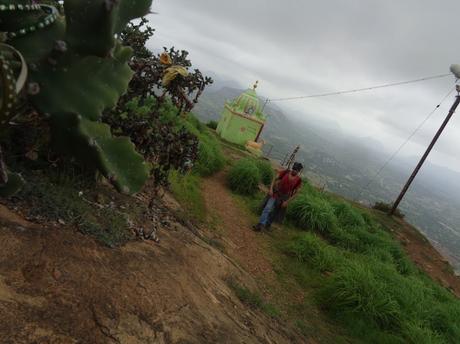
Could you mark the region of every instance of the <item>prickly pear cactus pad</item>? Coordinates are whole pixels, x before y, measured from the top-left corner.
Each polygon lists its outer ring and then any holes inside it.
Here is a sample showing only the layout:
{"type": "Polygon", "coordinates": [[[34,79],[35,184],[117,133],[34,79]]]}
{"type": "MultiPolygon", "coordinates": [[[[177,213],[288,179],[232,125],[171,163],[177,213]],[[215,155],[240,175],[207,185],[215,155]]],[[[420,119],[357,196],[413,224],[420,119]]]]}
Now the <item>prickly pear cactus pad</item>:
{"type": "Polygon", "coordinates": [[[109,51],[115,46],[115,34],[120,32],[132,19],[143,16],[148,12],[151,4],[151,0],[93,0],[84,2],[80,0],[66,0],[64,4],[67,21],[67,40],[74,50],[80,53],[89,53],[101,56],[106,56],[109,51]]]}
{"type": "Polygon", "coordinates": [[[120,96],[126,92],[132,73],[127,63],[131,56],[131,49],[121,46],[115,36],[130,20],[148,13],[152,0],[65,0],[64,5],[64,16],[56,7],[35,1],[10,1],[0,0],[0,29],[7,44],[17,49],[27,62],[29,71],[27,88],[28,98],[37,110],[48,118],[52,127],[52,140],[60,151],[72,154],[87,164],[98,168],[121,192],[134,193],[139,191],[149,174],[149,169],[127,138],[113,138],[109,127],[99,122],[102,111],[115,106],[120,96]]]}
{"type": "Polygon", "coordinates": [[[5,126],[15,115],[15,107],[18,100],[18,95],[22,90],[25,85],[27,77],[27,66],[25,60],[19,52],[11,46],[4,44],[0,44],[0,125],[5,126]]]}
{"type": "Polygon", "coordinates": [[[82,56],[74,54],[66,54],[53,64],[45,64],[38,70],[32,73],[30,77],[31,82],[39,85],[40,91],[35,95],[31,95],[30,99],[38,108],[49,114],[59,116],[59,112],[72,112],[94,121],[99,120],[103,109],[114,107],[117,103],[118,99],[126,90],[133,73],[127,63],[131,54],[131,49],[117,44],[112,58],[103,58],[91,55],[82,56]]]}

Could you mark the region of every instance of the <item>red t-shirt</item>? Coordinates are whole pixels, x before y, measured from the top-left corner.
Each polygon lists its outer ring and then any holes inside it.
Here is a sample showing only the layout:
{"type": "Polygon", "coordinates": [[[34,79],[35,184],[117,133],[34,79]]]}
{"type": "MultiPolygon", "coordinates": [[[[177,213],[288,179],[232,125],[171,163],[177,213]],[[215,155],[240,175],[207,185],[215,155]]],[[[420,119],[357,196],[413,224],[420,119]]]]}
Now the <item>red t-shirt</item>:
{"type": "Polygon", "coordinates": [[[284,170],[279,173],[276,191],[274,195],[275,199],[278,196],[284,195],[291,196],[294,191],[300,187],[302,182],[300,177],[298,175],[294,176],[291,175],[290,170],[284,170]]]}

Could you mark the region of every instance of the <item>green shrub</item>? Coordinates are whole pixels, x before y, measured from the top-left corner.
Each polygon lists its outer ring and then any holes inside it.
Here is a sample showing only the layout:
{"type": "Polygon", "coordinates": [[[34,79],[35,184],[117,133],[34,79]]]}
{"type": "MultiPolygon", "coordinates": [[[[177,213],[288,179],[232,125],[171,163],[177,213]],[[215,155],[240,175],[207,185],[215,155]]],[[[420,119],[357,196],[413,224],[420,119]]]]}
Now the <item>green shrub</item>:
{"type": "Polygon", "coordinates": [[[216,130],[217,126],[218,126],[218,122],[213,120],[210,120],[206,125],[207,127],[211,129],[216,130]]]}
{"type": "Polygon", "coordinates": [[[386,264],[378,262],[368,255],[354,257],[354,260],[349,259],[346,264],[339,265],[334,274],[319,291],[318,296],[320,304],[338,318],[357,323],[371,319],[375,327],[404,337],[406,342],[415,343],[454,343],[459,342],[460,334],[460,326],[458,320],[460,316],[460,303],[454,296],[427,277],[421,274],[401,275],[393,264],[386,264]]]}
{"type": "Polygon", "coordinates": [[[397,328],[401,318],[402,314],[399,304],[392,296],[388,289],[387,284],[376,276],[368,264],[359,262],[353,262],[344,266],[330,278],[319,294],[319,300],[323,307],[341,317],[354,316],[371,321],[377,326],[384,329],[391,328],[397,328]]]}
{"type": "Polygon", "coordinates": [[[403,275],[408,275],[414,273],[416,269],[412,261],[408,257],[399,243],[398,243],[393,240],[387,249],[390,253],[393,258],[397,271],[403,275]]]}
{"type": "Polygon", "coordinates": [[[182,175],[176,171],[172,171],[169,176],[171,190],[176,200],[184,207],[187,212],[187,215],[197,221],[204,221],[206,217],[206,211],[204,198],[201,191],[200,184],[200,177],[193,174],[182,175]]]}
{"type": "Polygon", "coordinates": [[[350,226],[363,226],[366,224],[364,219],[362,215],[355,209],[349,204],[344,202],[336,202],[332,204],[335,214],[338,220],[339,225],[347,227],[350,226]]]}
{"type": "Polygon", "coordinates": [[[318,196],[307,194],[306,192],[302,192],[290,202],[287,211],[287,217],[296,225],[301,229],[307,230],[310,229],[322,232],[330,232],[336,225],[337,221],[333,209],[328,201],[318,196]]]}
{"type": "Polygon", "coordinates": [[[206,128],[204,124],[197,119],[193,114],[188,114],[187,117],[186,121],[190,123],[199,133],[203,133],[204,132],[206,128]]]}
{"type": "Polygon", "coordinates": [[[443,343],[442,339],[440,335],[432,331],[432,330],[422,323],[417,321],[407,321],[402,324],[402,333],[409,343],[414,344],[439,344],[443,343]]]}
{"type": "Polygon", "coordinates": [[[460,327],[459,323],[460,315],[460,309],[459,305],[452,302],[448,303],[438,303],[434,305],[430,310],[426,319],[430,327],[434,332],[442,334],[443,337],[447,339],[447,342],[459,342],[460,334],[460,327]]]}
{"type": "Polygon", "coordinates": [[[199,134],[198,158],[196,162],[194,167],[194,171],[201,176],[209,176],[217,172],[222,169],[225,164],[225,159],[218,141],[213,137],[207,134],[199,134]]]}
{"type": "Polygon", "coordinates": [[[245,195],[254,195],[258,190],[259,183],[261,178],[259,170],[253,160],[254,159],[241,159],[232,167],[228,175],[228,183],[231,190],[237,193],[245,195]]]}
{"type": "Polygon", "coordinates": [[[263,160],[256,160],[256,166],[258,167],[260,174],[262,183],[267,186],[270,186],[275,175],[272,167],[269,161],[263,160]]]}
{"type": "Polygon", "coordinates": [[[345,259],[336,249],[326,243],[321,239],[315,235],[310,233],[306,233],[293,239],[285,245],[284,250],[285,253],[295,256],[299,261],[310,263],[312,268],[321,272],[328,271],[333,271],[340,265],[344,263],[345,259]]]}

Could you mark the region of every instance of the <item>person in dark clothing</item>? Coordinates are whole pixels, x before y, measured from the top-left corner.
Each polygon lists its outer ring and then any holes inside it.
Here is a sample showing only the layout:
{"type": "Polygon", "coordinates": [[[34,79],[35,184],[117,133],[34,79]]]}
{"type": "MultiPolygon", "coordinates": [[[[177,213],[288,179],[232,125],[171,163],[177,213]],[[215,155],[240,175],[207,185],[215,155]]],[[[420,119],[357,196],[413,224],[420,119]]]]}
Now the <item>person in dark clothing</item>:
{"type": "Polygon", "coordinates": [[[275,220],[279,221],[283,219],[285,211],[289,203],[301,187],[302,181],[299,174],[303,167],[301,163],[295,162],[290,170],[288,169],[280,172],[273,180],[268,193],[263,203],[262,210],[263,208],[258,224],[253,226],[254,231],[260,231],[263,229],[270,229],[271,223],[275,220]]]}

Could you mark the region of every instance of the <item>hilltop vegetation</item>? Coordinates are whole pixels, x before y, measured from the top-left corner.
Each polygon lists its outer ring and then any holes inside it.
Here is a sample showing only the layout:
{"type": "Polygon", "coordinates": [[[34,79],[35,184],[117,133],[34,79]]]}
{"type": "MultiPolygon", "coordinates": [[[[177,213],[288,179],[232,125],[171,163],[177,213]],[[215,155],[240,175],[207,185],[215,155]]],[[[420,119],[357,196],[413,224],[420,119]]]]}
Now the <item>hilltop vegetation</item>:
{"type": "MultiPolygon", "coordinates": [[[[385,152],[381,144],[371,137],[358,138],[348,137],[336,122],[326,120],[319,114],[301,113],[288,113],[270,102],[265,109],[269,119],[261,137],[267,142],[267,153],[272,145],[271,158],[279,161],[298,144],[302,146],[297,157],[304,162],[305,170],[315,183],[336,194],[371,205],[377,202],[392,203],[418,161],[417,157],[403,157],[397,158],[385,168],[369,188],[362,190],[372,179],[391,153],[385,152]]],[[[451,258],[451,262],[460,266],[460,235],[457,229],[460,225],[460,216],[457,210],[460,205],[458,182],[460,176],[458,172],[448,170],[427,162],[401,206],[402,211],[409,222],[420,228],[432,242],[438,243],[451,258]]],[[[215,77],[216,83],[203,94],[202,100],[195,110],[198,117],[204,121],[218,120],[225,100],[235,98],[242,90],[215,77]]]]}
{"type": "MultiPolygon", "coordinates": [[[[460,302],[453,294],[431,280],[412,263],[401,246],[381,225],[370,209],[363,208],[331,194],[319,191],[304,180],[303,188],[296,198],[289,204],[287,215],[288,224],[292,229],[277,236],[279,240],[275,247],[283,254],[283,275],[293,276],[307,293],[313,292],[314,302],[328,315],[347,329],[352,336],[365,342],[380,343],[452,343],[460,341],[460,328],[457,320],[460,313],[460,302]]],[[[230,181],[240,175],[239,188],[231,188],[239,194],[243,181],[260,178],[259,173],[254,167],[248,168],[251,162],[246,158],[235,163],[229,174],[230,181]]],[[[253,204],[257,192],[252,187],[243,193],[248,195],[246,204],[253,204]]]]}

